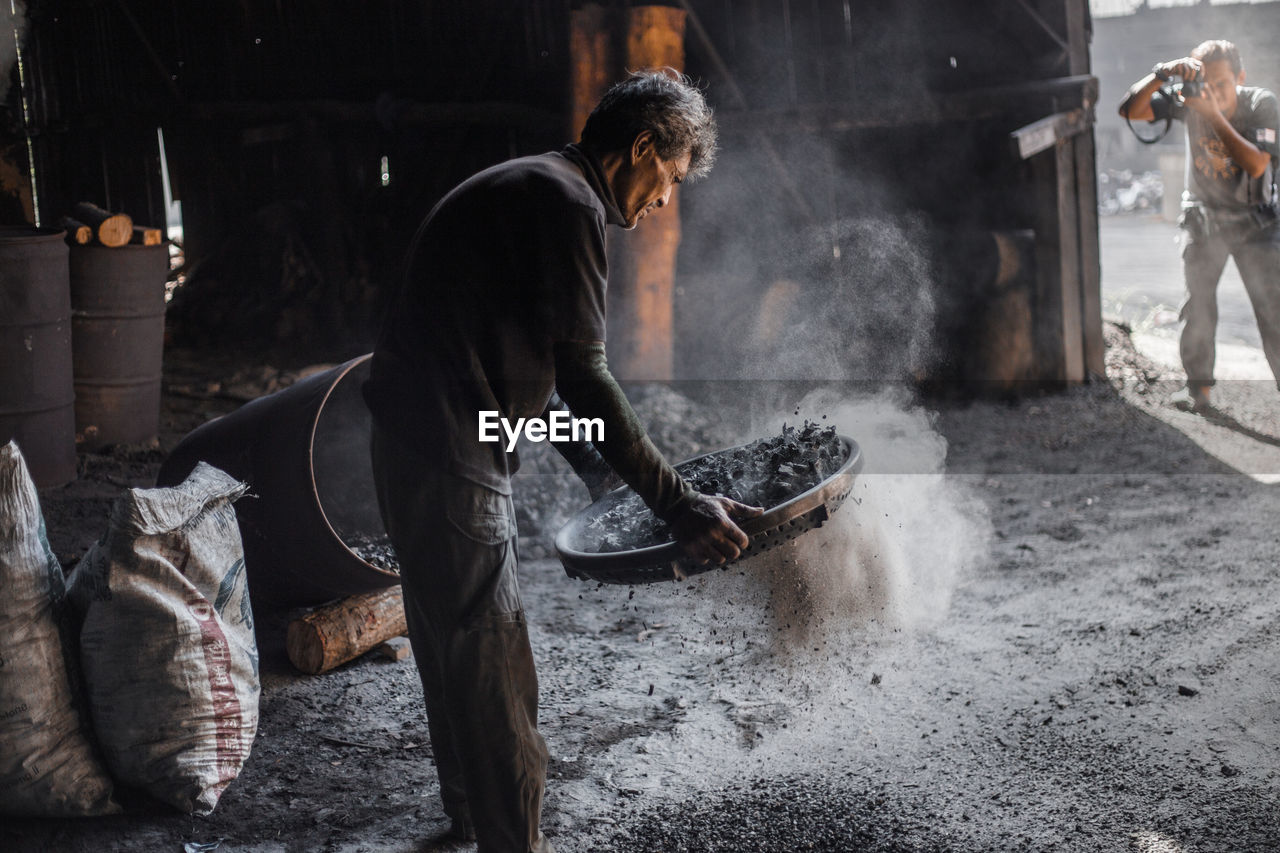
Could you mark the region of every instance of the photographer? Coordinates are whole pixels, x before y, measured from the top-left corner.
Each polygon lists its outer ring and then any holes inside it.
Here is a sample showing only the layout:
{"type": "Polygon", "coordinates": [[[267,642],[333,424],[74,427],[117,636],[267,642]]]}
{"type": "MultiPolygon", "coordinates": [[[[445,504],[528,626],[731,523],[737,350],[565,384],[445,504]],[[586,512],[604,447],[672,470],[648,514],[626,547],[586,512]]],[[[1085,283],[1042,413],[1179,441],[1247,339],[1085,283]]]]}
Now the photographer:
{"type": "Polygon", "coordinates": [[[1186,180],[1182,203],[1183,257],[1187,297],[1181,311],[1180,355],[1187,378],[1185,387],[1173,395],[1171,402],[1180,409],[1201,412],[1209,410],[1215,358],[1214,339],[1217,322],[1216,288],[1228,257],[1234,258],[1254,310],[1267,360],[1280,386],[1280,229],[1277,225],[1276,174],[1280,156],[1277,140],[1278,111],[1276,94],[1264,88],[1244,86],[1245,75],[1238,50],[1230,41],[1212,40],[1198,45],[1188,57],[1157,63],[1149,74],[1132,86],[1118,110],[1126,120],[1164,121],[1183,120],[1186,127],[1186,180]]]}

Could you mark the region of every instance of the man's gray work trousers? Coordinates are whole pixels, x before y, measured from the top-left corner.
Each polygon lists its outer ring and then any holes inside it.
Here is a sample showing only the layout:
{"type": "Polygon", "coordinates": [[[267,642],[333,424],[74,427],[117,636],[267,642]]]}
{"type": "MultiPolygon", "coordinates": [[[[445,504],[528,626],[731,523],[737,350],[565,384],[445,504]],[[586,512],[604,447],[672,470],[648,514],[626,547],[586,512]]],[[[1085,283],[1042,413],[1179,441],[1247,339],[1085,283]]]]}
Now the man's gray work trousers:
{"type": "Polygon", "coordinates": [[[538,685],[517,582],[517,541],[512,498],[428,465],[421,454],[375,426],[371,452],[380,510],[399,562],[410,639],[423,685],[430,733],[445,813],[454,819],[474,823],[480,853],[552,853],[539,828],[548,754],[537,728],[538,685]]]}
{"type": "Polygon", "coordinates": [[[1274,377],[1280,386],[1280,224],[1259,228],[1253,222],[1224,224],[1202,217],[1189,217],[1184,213],[1183,225],[1185,242],[1183,254],[1187,298],[1181,310],[1181,319],[1185,322],[1180,339],[1180,354],[1189,385],[1212,385],[1214,380],[1215,350],[1214,342],[1218,317],[1216,293],[1228,256],[1234,258],[1254,311],[1265,355],[1274,377]]]}

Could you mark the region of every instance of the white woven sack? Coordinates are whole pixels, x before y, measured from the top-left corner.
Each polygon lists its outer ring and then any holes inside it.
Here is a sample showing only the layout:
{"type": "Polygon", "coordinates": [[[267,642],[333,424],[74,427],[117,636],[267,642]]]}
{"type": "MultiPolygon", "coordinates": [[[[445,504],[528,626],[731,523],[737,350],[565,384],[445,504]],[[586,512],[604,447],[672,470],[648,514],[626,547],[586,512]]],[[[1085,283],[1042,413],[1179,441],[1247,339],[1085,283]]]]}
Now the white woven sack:
{"type": "Polygon", "coordinates": [[[37,492],[19,448],[11,441],[0,449],[0,813],[19,816],[95,816],[120,810],[111,798],[113,785],[91,745],[87,716],[82,716],[73,641],[69,638],[63,573],[48,544],[37,492]]]}
{"type": "Polygon", "coordinates": [[[119,783],[138,787],[184,811],[207,815],[246,761],[257,728],[259,691],[256,643],[244,569],[243,550],[232,502],[245,493],[246,485],[202,462],[184,483],[170,489],[130,490],[114,504],[106,537],[90,549],[71,577],[71,598],[84,617],[79,645],[93,723],[108,766],[119,783]]]}

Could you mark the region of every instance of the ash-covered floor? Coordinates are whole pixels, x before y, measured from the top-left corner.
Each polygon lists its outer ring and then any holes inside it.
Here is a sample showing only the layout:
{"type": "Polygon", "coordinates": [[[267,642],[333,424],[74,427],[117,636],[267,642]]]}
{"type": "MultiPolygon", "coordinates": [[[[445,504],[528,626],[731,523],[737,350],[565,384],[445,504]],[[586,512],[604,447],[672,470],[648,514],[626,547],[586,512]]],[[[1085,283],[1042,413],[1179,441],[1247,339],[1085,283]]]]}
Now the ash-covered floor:
{"type": "MultiPolygon", "coordinates": [[[[559,851],[1140,851],[1144,853],[1271,851],[1280,848],[1280,486],[1280,395],[1269,382],[1225,382],[1218,391],[1219,415],[1205,418],[1165,408],[1171,373],[1135,352],[1118,328],[1108,328],[1110,382],[1013,401],[914,404],[899,396],[805,401],[863,443],[868,467],[834,522],[787,551],[678,585],[602,588],[567,579],[554,559],[533,559],[522,572],[542,686],[542,727],[553,756],[543,825],[559,851]]],[[[371,851],[467,850],[433,840],[447,825],[438,804],[420,691],[412,663],[364,658],[318,678],[295,674],[282,653],[286,613],[259,613],[265,685],[260,733],[249,763],[211,818],[195,819],[140,804],[127,816],[83,821],[7,821],[0,830],[0,848],[16,851],[184,851],[371,851]]],[[[81,482],[42,494],[54,549],[69,562],[100,533],[109,499],[124,485],[149,485],[163,452],[138,450],[85,458],[81,482]]],[[[233,400],[174,392],[190,385],[170,367],[165,443],[233,400]]],[[[766,433],[766,418],[734,429],[766,433]]]]}

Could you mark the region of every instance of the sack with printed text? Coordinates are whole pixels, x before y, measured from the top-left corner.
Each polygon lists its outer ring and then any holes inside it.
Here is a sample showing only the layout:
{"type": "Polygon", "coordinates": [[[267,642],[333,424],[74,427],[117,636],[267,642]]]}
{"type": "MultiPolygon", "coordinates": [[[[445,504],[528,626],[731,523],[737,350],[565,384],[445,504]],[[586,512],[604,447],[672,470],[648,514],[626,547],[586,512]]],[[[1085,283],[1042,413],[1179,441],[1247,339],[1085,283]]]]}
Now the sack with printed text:
{"type": "Polygon", "coordinates": [[[106,536],[83,557],[72,577],[70,597],[82,617],[80,650],[92,719],[108,767],[118,782],[145,789],[153,796],[189,813],[208,814],[245,763],[257,729],[259,688],[257,652],[240,536],[232,503],[246,492],[245,484],[202,462],[182,484],[172,488],[132,489],[114,503],[106,536]]]}

